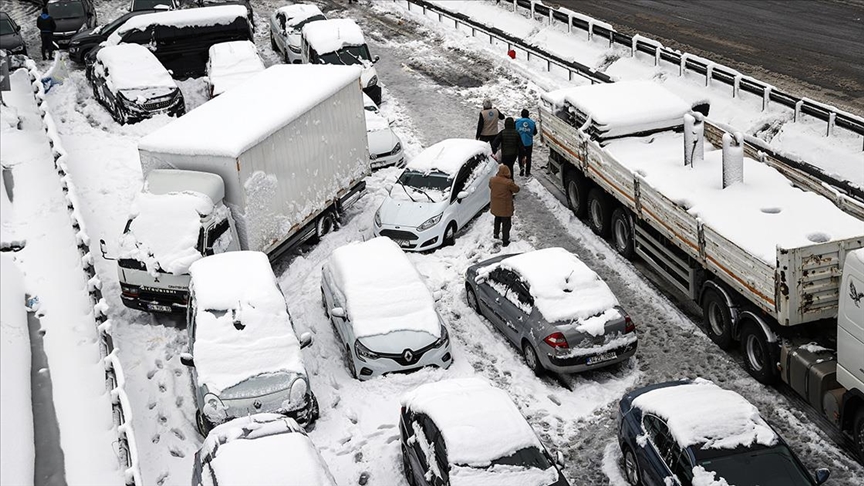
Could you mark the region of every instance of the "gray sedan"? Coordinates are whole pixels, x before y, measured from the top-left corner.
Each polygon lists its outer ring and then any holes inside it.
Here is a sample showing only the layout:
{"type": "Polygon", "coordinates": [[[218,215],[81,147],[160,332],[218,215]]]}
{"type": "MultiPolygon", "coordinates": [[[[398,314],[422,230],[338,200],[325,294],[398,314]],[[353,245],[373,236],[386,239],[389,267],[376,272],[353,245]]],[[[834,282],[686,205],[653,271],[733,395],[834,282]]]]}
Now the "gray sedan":
{"type": "Polygon", "coordinates": [[[466,273],[466,295],[468,303],[474,310],[485,317],[516,346],[522,351],[527,365],[538,375],[546,370],[558,373],[571,373],[604,367],[626,360],[635,353],[637,345],[635,326],[604,282],[574,255],[560,248],[551,248],[520,254],[510,254],[496,257],[471,266],[466,273]]]}

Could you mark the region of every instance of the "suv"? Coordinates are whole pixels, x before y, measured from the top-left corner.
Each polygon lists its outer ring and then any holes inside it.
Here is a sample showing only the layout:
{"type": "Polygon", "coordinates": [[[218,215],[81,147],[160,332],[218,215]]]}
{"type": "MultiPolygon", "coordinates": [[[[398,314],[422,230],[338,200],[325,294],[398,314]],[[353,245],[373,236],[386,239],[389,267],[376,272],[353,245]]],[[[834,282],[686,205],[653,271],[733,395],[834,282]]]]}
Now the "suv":
{"type": "Polygon", "coordinates": [[[74,35],[69,43],[68,50],[69,58],[78,63],[84,63],[85,56],[94,48],[106,40],[112,33],[129,19],[138,15],[155,12],[155,10],[141,10],[126,13],[107,24],[98,26],[89,31],[81,32],[74,35]]]}
{"type": "Polygon", "coordinates": [[[53,36],[54,41],[60,48],[67,48],[74,34],[93,28],[96,24],[96,14],[95,9],[90,0],[50,0],[47,4],[48,13],[56,21],[56,29],[53,36]]]}
{"type": "Polygon", "coordinates": [[[20,33],[21,29],[5,12],[0,11],[0,49],[6,50],[11,55],[18,54],[27,55],[26,45],[20,33]]]}

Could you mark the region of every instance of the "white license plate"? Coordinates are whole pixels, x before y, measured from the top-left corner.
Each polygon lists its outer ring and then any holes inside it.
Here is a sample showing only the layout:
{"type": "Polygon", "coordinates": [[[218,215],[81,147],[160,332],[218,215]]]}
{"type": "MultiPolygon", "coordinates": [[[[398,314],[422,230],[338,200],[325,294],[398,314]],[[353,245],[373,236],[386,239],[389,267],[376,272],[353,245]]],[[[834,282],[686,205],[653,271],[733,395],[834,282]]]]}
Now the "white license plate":
{"type": "Polygon", "coordinates": [[[392,241],[396,242],[395,243],[401,247],[407,247],[410,245],[410,241],[408,240],[403,240],[397,239],[392,241]]]}
{"type": "Polygon", "coordinates": [[[147,307],[149,311],[157,312],[161,312],[168,313],[172,312],[172,307],[166,305],[148,304],[147,307]]]}
{"type": "Polygon", "coordinates": [[[616,358],[617,354],[614,352],[608,352],[595,356],[591,357],[587,360],[587,364],[590,365],[599,363],[611,360],[616,358]]]}

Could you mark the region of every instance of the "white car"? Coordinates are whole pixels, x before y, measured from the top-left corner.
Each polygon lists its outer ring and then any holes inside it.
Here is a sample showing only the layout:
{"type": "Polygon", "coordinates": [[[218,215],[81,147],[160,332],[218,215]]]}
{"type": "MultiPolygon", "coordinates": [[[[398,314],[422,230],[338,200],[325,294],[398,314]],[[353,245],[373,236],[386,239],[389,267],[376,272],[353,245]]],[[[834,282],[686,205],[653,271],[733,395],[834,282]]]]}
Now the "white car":
{"type": "Polygon", "coordinates": [[[321,20],[326,20],[326,18],[317,6],[308,4],[293,4],[276,9],[270,19],[270,39],[273,50],[281,54],[285,63],[302,63],[301,48],[301,31],[306,24],[321,20]]]}
{"type": "Polygon", "coordinates": [[[388,195],[374,215],[374,232],[376,236],[386,236],[392,239],[405,250],[420,251],[429,250],[454,243],[457,231],[462,228],[490,203],[489,181],[497,171],[498,163],[492,158],[491,149],[488,143],[474,140],[462,139],[447,139],[426,149],[409,162],[395,184],[388,188],[388,195]]]}
{"type": "Polygon", "coordinates": [[[401,140],[393,131],[390,126],[390,121],[383,117],[379,112],[377,105],[364,93],[364,111],[366,120],[368,144],[371,170],[394,165],[404,165],[404,153],[401,140]]]}
{"type": "Polygon", "coordinates": [[[399,247],[387,238],[375,238],[365,242],[356,242],[337,248],[322,268],[322,303],[343,347],[350,374],[361,381],[392,372],[409,372],[428,366],[447,368],[452,364],[449,335],[435,307],[435,299],[413,265],[399,247]]]}
{"type": "Polygon", "coordinates": [[[208,84],[211,98],[215,97],[265,69],[264,64],[259,55],[256,47],[250,40],[215,43],[209,50],[209,56],[206,68],[208,84]]]}

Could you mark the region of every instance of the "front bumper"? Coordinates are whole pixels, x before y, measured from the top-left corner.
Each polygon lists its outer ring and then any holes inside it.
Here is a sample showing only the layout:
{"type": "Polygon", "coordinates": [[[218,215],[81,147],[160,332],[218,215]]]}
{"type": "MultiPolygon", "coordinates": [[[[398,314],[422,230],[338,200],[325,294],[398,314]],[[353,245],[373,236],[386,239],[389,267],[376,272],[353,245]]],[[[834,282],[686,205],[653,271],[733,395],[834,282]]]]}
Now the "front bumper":
{"type": "Polygon", "coordinates": [[[382,355],[379,359],[358,358],[353,349],[351,353],[358,379],[364,381],[375,377],[393,373],[409,373],[428,366],[436,367],[445,369],[449,368],[453,360],[449,342],[437,348],[433,347],[423,352],[419,358],[415,357],[409,363],[401,356],[382,355]]]}
{"type": "Polygon", "coordinates": [[[389,154],[381,156],[370,155],[370,166],[372,170],[395,165],[400,166],[405,163],[404,155],[404,151],[401,150],[394,154],[389,154]]]}
{"type": "Polygon", "coordinates": [[[634,338],[622,346],[599,350],[595,352],[578,348],[574,350],[577,354],[573,355],[559,355],[549,346],[543,343],[538,353],[544,368],[550,371],[563,374],[576,373],[607,367],[627,360],[635,354],[638,345],[638,341],[633,333],[634,338]],[[603,360],[589,365],[588,361],[614,352],[614,358],[603,360]]]}
{"type": "Polygon", "coordinates": [[[53,38],[53,42],[57,44],[61,48],[67,48],[69,45],[73,36],[78,32],[74,31],[69,33],[54,33],[53,38]]]}
{"type": "Polygon", "coordinates": [[[121,293],[121,300],[125,306],[131,308],[147,312],[171,313],[178,312],[185,312],[187,306],[189,294],[188,291],[160,289],[122,284],[125,288],[121,293]],[[126,290],[133,288],[138,290],[137,295],[126,290]]]}
{"type": "Polygon", "coordinates": [[[373,222],[373,232],[375,236],[384,236],[388,237],[395,242],[405,251],[422,251],[431,250],[442,246],[443,242],[443,237],[447,222],[443,218],[439,223],[432,227],[423,231],[417,231],[417,227],[410,227],[387,224],[383,222],[380,226],[373,222]]]}

